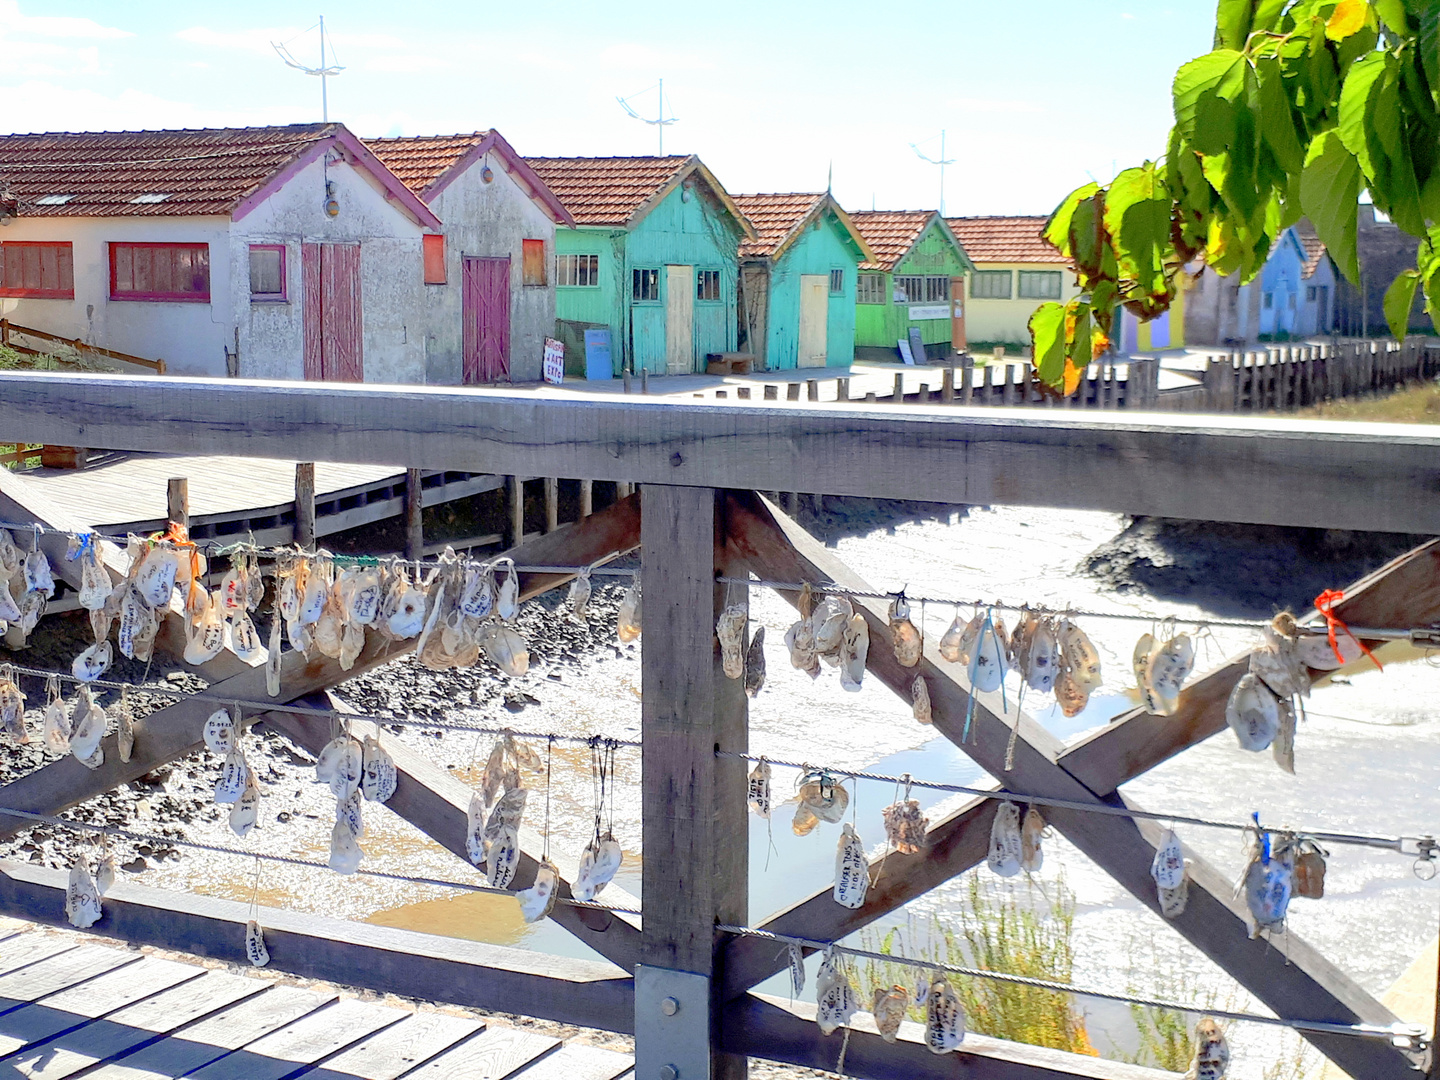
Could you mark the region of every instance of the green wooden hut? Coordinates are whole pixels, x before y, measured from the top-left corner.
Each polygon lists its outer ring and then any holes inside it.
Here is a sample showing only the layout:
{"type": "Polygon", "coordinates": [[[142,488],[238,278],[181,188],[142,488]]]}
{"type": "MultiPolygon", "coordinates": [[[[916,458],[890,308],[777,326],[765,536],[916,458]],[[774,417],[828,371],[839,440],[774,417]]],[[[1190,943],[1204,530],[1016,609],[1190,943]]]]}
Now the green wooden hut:
{"type": "Polygon", "coordinates": [[[857,288],[855,352],[862,359],[895,360],[899,341],[908,341],[911,327],[918,328],[928,356],[945,356],[954,348],[964,348],[964,275],[973,271],[973,265],[944,219],[936,211],[861,211],[850,216],[874,254],[874,260],[861,264],[857,288]]]}
{"type": "Polygon", "coordinates": [[[756,230],[758,239],[741,243],[741,350],[754,354],[760,370],[794,369],[798,367],[848,366],[854,359],[857,267],[875,256],[842,208],[828,192],[739,195],[734,200],[756,230]]]}
{"type": "Polygon", "coordinates": [[[585,330],[608,329],[611,374],[619,374],[625,367],[657,374],[703,372],[707,355],[736,350],[738,245],[755,234],[728,194],[697,156],[610,158],[527,158],[527,162],[573,216],[576,227],[556,228],[556,312],[560,336],[567,344],[567,372],[583,373],[585,330]]]}

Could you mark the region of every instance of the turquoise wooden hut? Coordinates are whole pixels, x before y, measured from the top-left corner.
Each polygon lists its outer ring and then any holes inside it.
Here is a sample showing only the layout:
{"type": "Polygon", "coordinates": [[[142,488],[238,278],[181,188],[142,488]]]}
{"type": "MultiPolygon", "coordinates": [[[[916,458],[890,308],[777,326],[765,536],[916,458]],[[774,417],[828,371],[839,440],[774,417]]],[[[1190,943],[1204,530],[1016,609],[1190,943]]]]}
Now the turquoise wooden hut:
{"type": "Polygon", "coordinates": [[[556,230],[556,312],[560,336],[567,346],[567,372],[584,373],[587,354],[590,377],[605,377],[595,366],[599,343],[593,331],[608,332],[609,372],[618,375],[625,367],[654,374],[703,372],[707,355],[736,350],[738,245],[755,234],[731,197],[696,156],[607,158],[527,158],[527,162],[571,214],[576,226],[556,230]]]}
{"type": "Polygon", "coordinates": [[[757,239],[741,243],[741,350],[755,355],[758,369],[767,370],[849,365],[854,359],[857,266],[875,256],[848,216],[828,192],[759,194],[735,196],[735,202],[756,230],[757,239]]]}
{"type": "Polygon", "coordinates": [[[876,256],[862,265],[857,290],[856,327],[856,355],[862,359],[895,360],[899,355],[896,343],[908,340],[910,328],[918,328],[928,356],[942,356],[965,345],[964,278],[974,267],[946,221],[935,211],[864,211],[853,214],[851,219],[876,256]]]}

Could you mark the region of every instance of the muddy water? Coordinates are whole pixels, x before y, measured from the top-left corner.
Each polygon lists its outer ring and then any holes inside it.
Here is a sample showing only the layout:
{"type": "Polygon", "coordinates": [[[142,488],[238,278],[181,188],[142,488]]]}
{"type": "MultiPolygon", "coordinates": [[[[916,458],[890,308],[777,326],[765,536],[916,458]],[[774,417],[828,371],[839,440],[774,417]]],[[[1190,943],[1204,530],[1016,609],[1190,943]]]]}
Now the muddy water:
{"type": "MultiPolygon", "coordinates": [[[[1424,658],[1392,648],[1397,660],[1381,674],[1360,663],[1314,693],[1297,739],[1297,776],[1286,776],[1267,755],[1243,753],[1226,732],[1173,759],[1124,789],[1144,807],[1239,822],[1258,810],[1267,826],[1414,834],[1440,831],[1440,745],[1431,701],[1440,675],[1424,658]]],[[[1126,614],[1169,615],[1192,627],[1205,620],[1204,610],[1109,591],[1073,571],[1079,559],[1122,529],[1114,515],[1031,509],[996,509],[945,522],[911,523],[838,542],[838,554],[877,587],[966,598],[985,598],[1126,614]]],[[[792,669],[780,643],[794,615],[776,596],[754,590],[751,618],[766,627],[769,682],[751,707],[751,748],[774,759],[972,784],[987,779],[955,747],[912,719],[909,706],[869,680],[859,693],[844,693],[832,668],[815,681],[792,669]]],[[[1062,839],[1050,839],[1039,884],[1048,889],[1062,875],[1076,895],[1076,984],[1256,1007],[1241,988],[1062,839]]],[[[1335,845],[1323,901],[1295,901],[1290,931],[1310,941],[1371,993],[1381,993],[1436,932],[1440,884],[1417,881],[1407,857],[1335,845]]],[[[587,950],[550,923],[526,926],[509,898],[340,876],[324,871],[265,866],[260,901],[415,929],[578,956],[587,950]]],[[[639,731],[639,651],[630,647],[575,663],[540,664],[516,687],[539,702],[516,716],[487,705],[455,707],[454,719],[634,739],[639,731]]],[[[804,839],[790,833],[791,806],[780,806],[770,822],[751,817],[751,922],[829,882],[840,826],[823,825],[804,839]]],[[[1106,684],[1080,716],[1066,720],[1048,696],[1029,692],[1023,707],[1065,740],[1102,725],[1134,702],[1130,655],[1146,623],[1094,618],[1080,620],[1102,654],[1106,684]]],[[[266,812],[258,842],[263,848],[324,860],[333,805],[299,765],[270,785],[265,810],[285,806],[293,817],[282,825],[266,812]]],[[[588,750],[556,747],[551,757],[550,849],[562,872],[570,875],[595,822],[588,750]]],[[[365,867],[477,883],[478,874],[392,814],[369,812],[365,867]]],[[[251,898],[255,869],[238,860],[187,860],[147,873],[146,883],[181,885],[242,901],[251,898]]],[[[614,829],[627,854],[617,885],[639,896],[639,751],[620,750],[613,808],[614,829]]],[[[467,779],[489,747],[470,737],[436,738],[408,729],[400,737],[467,779]]],[[[1258,1079],[1280,1051],[1270,1030],[1241,1026],[1235,1032],[1236,1078],[1258,1079]]],[[[1239,874],[1243,854],[1235,832],[1181,826],[1181,840],[1229,873],[1239,874]]],[[[961,877],[927,895],[877,928],[952,919],[966,885],[961,877]]],[[[851,784],[855,822],[862,838],[878,849],[881,808],[895,799],[893,784],[851,784]]],[[[1092,1036],[1100,1046],[1133,1040],[1127,1011],[1086,1004],[1092,1036]]],[[[1201,640],[1201,669],[1250,643],[1250,632],[1218,630],[1201,640]]],[[[932,820],[965,798],[914,790],[932,820]]],[[[543,776],[530,776],[529,824],[543,825],[543,776]]],[[[926,633],[942,634],[954,611],[930,605],[925,612],[926,633]]],[[[790,797],[796,772],[775,768],[776,799],[790,797]]],[[[223,837],[223,821],[194,830],[223,837]]]]}

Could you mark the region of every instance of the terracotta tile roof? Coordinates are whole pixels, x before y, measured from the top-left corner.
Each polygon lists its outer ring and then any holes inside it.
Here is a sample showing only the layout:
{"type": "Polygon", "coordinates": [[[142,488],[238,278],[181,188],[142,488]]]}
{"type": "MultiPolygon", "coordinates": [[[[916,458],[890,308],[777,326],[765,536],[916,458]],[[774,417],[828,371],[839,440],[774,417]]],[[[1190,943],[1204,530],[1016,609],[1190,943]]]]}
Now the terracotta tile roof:
{"type": "Polygon", "coordinates": [[[1303,269],[1303,277],[1308,279],[1315,273],[1327,252],[1326,246],[1316,233],[1312,223],[1303,218],[1295,226],[1295,232],[1304,250],[1305,259],[1303,269]]]}
{"type": "Polygon", "coordinates": [[[571,213],[578,225],[623,226],[642,205],[657,193],[683,168],[695,159],[684,156],[662,157],[548,158],[526,157],[525,161],[571,213]]]}
{"type": "Polygon", "coordinates": [[[973,262],[1051,263],[1064,265],[1067,261],[1061,253],[1042,239],[1041,234],[1048,218],[1044,216],[987,216],[946,218],[947,222],[973,262]]]}
{"type": "Polygon", "coordinates": [[[246,197],[314,144],[344,129],[339,123],[246,128],[0,135],[0,180],[18,196],[20,216],[167,216],[228,215],[246,197]]]}
{"type": "Polygon", "coordinates": [[[861,269],[891,271],[915,243],[934,216],[935,211],[858,211],[849,216],[876,256],[876,262],[861,263],[861,269]]]}
{"type": "Polygon", "coordinates": [[[824,193],[775,193],[732,196],[735,202],[756,230],[759,239],[741,243],[739,251],[741,257],[771,256],[794,229],[825,197],[824,193]]]}
{"type": "Polygon", "coordinates": [[[365,145],[411,190],[421,194],[467,153],[491,134],[486,130],[472,133],[455,135],[364,139],[365,145]]]}

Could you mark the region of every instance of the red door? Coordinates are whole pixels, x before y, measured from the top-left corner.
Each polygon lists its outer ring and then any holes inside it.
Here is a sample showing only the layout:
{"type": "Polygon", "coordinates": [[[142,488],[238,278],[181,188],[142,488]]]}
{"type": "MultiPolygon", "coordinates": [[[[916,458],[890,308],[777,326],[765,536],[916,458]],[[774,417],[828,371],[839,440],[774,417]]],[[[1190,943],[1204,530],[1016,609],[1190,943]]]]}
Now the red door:
{"type": "Polygon", "coordinates": [[[307,380],[340,381],[363,381],[361,288],[360,279],[360,246],[355,244],[307,244],[302,245],[302,284],[303,302],[304,376],[307,380]]]}
{"type": "Polygon", "coordinates": [[[463,380],[467,385],[509,379],[510,295],[510,259],[466,256],[462,261],[463,380]]]}

